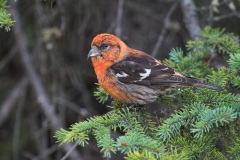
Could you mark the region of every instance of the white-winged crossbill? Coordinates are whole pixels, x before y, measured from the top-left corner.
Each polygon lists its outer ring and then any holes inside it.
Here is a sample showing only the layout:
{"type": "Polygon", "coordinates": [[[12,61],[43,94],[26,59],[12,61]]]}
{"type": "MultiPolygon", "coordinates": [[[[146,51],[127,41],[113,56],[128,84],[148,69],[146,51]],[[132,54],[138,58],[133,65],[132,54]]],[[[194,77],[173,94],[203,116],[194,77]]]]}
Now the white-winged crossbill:
{"type": "Polygon", "coordinates": [[[100,86],[104,88],[112,97],[120,101],[136,104],[145,104],[153,102],[162,94],[168,90],[175,87],[188,86],[192,87],[193,86],[212,89],[215,90],[222,90],[219,86],[208,84],[194,78],[185,76],[175,71],[170,67],[164,64],[147,54],[141,51],[130,48],[122,41],[114,35],[104,33],[96,36],[93,40],[91,45],[91,49],[88,55],[88,58],[91,58],[94,69],[100,86]]]}

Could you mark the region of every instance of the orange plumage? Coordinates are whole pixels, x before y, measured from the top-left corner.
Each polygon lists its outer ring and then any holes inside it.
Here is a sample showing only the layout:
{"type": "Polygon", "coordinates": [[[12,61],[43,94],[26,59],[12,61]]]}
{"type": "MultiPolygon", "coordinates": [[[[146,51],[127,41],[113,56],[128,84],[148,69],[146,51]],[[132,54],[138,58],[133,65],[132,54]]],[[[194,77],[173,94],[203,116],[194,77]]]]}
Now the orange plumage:
{"type": "Polygon", "coordinates": [[[221,90],[221,88],[217,86],[205,83],[201,81],[194,78],[188,77],[176,72],[171,68],[160,62],[154,58],[147,54],[141,51],[130,48],[122,41],[114,35],[104,33],[96,36],[93,40],[91,45],[91,49],[88,55],[91,59],[99,84],[115,99],[129,103],[138,104],[145,104],[153,102],[157,99],[159,95],[163,93],[172,88],[182,86],[195,86],[199,87],[212,89],[217,90],[221,90]]]}

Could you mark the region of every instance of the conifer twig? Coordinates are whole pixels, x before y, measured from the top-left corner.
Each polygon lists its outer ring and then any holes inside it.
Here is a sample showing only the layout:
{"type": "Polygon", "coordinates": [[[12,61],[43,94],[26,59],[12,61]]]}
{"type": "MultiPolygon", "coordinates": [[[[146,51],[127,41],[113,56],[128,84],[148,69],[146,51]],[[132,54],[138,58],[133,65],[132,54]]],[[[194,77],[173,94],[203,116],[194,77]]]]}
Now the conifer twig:
{"type": "Polygon", "coordinates": [[[134,131],[134,128],[133,127],[127,118],[122,119],[127,123],[131,130],[132,131],[134,131]]]}

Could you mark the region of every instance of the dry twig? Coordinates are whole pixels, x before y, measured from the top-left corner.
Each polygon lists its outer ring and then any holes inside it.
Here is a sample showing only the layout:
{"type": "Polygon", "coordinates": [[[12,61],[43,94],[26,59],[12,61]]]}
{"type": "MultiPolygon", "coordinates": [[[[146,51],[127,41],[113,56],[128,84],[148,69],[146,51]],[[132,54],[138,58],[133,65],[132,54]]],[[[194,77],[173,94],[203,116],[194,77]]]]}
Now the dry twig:
{"type": "Polygon", "coordinates": [[[5,120],[6,120],[9,115],[9,114],[17,100],[22,96],[23,92],[25,92],[28,82],[27,78],[25,77],[21,79],[15,86],[11,92],[2,105],[0,111],[0,126],[2,125],[5,120]]]}
{"type": "Polygon", "coordinates": [[[158,37],[157,43],[156,43],[151,55],[154,57],[158,54],[159,48],[160,48],[164,38],[167,30],[169,27],[171,22],[170,21],[171,16],[173,12],[177,7],[179,1],[177,1],[179,0],[175,1],[173,5],[172,5],[165,18],[163,24],[162,30],[159,36],[158,37]]]}
{"type": "Polygon", "coordinates": [[[122,30],[121,25],[123,13],[124,0],[120,0],[118,1],[119,5],[118,3],[118,9],[117,13],[116,22],[115,32],[116,36],[120,38],[121,36],[121,32],[122,30]]]}

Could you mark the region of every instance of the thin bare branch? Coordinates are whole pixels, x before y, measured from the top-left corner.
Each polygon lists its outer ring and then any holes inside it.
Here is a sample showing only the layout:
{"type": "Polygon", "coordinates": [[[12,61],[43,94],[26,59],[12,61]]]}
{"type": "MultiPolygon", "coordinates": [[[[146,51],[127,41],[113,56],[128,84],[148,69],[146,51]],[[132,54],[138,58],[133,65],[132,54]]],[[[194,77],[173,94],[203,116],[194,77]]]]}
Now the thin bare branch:
{"type": "Polygon", "coordinates": [[[164,38],[167,30],[169,27],[171,22],[170,21],[171,16],[174,10],[177,8],[179,1],[177,1],[179,0],[175,1],[173,5],[172,5],[165,18],[163,23],[163,27],[161,32],[159,36],[158,37],[157,43],[156,43],[151,55],[155,57],[158,53],[159,49],[160,48],[164,38]]]}
{"type": "Polygon", "coordinates": [[[20,98],[25,91],[28,83],[28,81],[26,77],[25,77],[21,79],[15,86],[11,92],[2,105],[0,111],[0,127],[6,119],[9,115],[9,114],[17,100],[20,98]]]}
{"type": "Polygon", "coordinates": [[[80,115],[81,115],[82,118],[87,118],[92,115],[95,115],[100,114],[96,111],[91,109],[88,108],[90,107],[86,107],[80,106],[70,101],[63,97],[55,97],[54,99],[53,97],[53,102],[57,104],[60,104],[65,107],[68,108],[73,111],[80,115]]]}
{"type": "MultiPolygon", "coordinates": [[[[80,72],[74,72],[74,75],[73,72],[70,72],[73,74],[69,75],[72,83],[77,90],[82,94],[82,100],[84,104],[86,107],[87,108],[89,106],[94,106],[93,105],[93,103],[90,96],[91,95],[89,91],[84,84],[85,83],[82,77],[83,77],[80,72]]],[[[90,107],[88,109],[88,111],[92,114],[96,113],[96,111],[95,111],[90,107]]]]}
{"type": "Polygon", "coordinates": [[[115,32],[116,36],[120,38],[121,36],[121,32],[122,30],[121,25],[123,13],[124,0],[119,0],[118,3],[118,9],[117,13],[116,22],[115,32]]]}
{"type": "Polygon", "coordinates": [[[64,2],[65,1],[59,0],[58,1],[58,3],[57,4],[59,8],[61,15],[61,22],[60,29],[63,33],[65,31],[66,27],[66,21],[67,17],[66,19],[66,13],[64,5],[65,5],[64,2]]]}
{"type": "Polygon", "coordinates": [[[23,156],[31,160],[37,160],[34,155],[28,152],[23,152],[23,156]]]}
{"type": "Polygon", "coordinates": [[[221,1],[216,2],[218,3],[213,3],[213,1],[211,1],[211,3],[205,6],[203,6],[196,8],[196,11],[206,12],[207,11],[211,9],[211,8],[218,7],[219,8],[225,5],[228,7],[229,7],[229,4],[234,1],[232,0],[225,0],[221,1]]]}
{"type": "Polygon", "coordinates": [[[19,101],[18,106],[17,104],[17,109],[15,121],[13,133],[13,140],[12,144],[13,154],[13,158],[14,160],[18,160],[19,158],[18,151],[19,153],[19,144],[21,129],[22,112],[23,109],[26,96],[26,92],[23,92],[22,97],[19,101]]]}
{"type": "Polygon", "coordinates": [[[78,146],[78,142],[75,142],[75,143],[72,147],[64,156],[64,157],[61,158],[61,160],[66,160],[74,149],[78,146]]]}
{"type": "Polygon", "coordinates": [[[16,48],[14,47],[12,47],[9,53],[2,59],[1,58],[0,65],[0,71],[3,69],[14,56],[17,52],[16,53],[16,48]]]}
{"type": "Polygon", "coordinates": [[[219,16],[216,16],[212,18],[214,22],[215,21],[219,21],[223,19],[229,18],[235,16],[240,18],[240,13],[236,12],[233,12],[219,16]]]}
{"type": "Polygon", "coordinates": [[[141,5],[136,1],[137,2],[133,1],[126,1],[126,5],[128,8],[129,9],[135,11],[133,12],[138,12],[142,14],[143,14],[149,18],[150,18],[158,22],[162,22],[161,20],[163,16],[160,14],[149,8],[146,8],[146,6],[141,5]]]}
{"type": "MultiPolygon", "coordinates": [[[[49,128],[49,126],[50,125],[46,124],[46,120],[44,119],[39,120],[39,109],[37,108],[35,108],[28,117],[29,127],[30,128],[29,131],[32,138],[34,140],[36,149],[38,154],[41,155],[42,155],[42,160],[43,158],[47,159],[47,157],[43,153],[50,147],[46,146],[46,141],[48,142],[47,138],[49,137],[43,137],[50,132],[48,132],[49,128]],[[41,123],[38,122],[40,121],[41,123]],[[42,122],[43,121],[45,122],[42,122]]],[[[37,159],[35,155],[34,154],[34,158],[30,158],[33,159],[37,159]]],[[[44,116],[43,118],[45,118],[44,116]]]]}
{"type": "Polygon", "coordinates": [[[49,148],[45,149],[43,153],[42,153],[36,157],[34,158],[37,160],[42,160],[46,158],[43,158],[49,156],[58,149],[58,145],[54,145],[49,148]]]}

